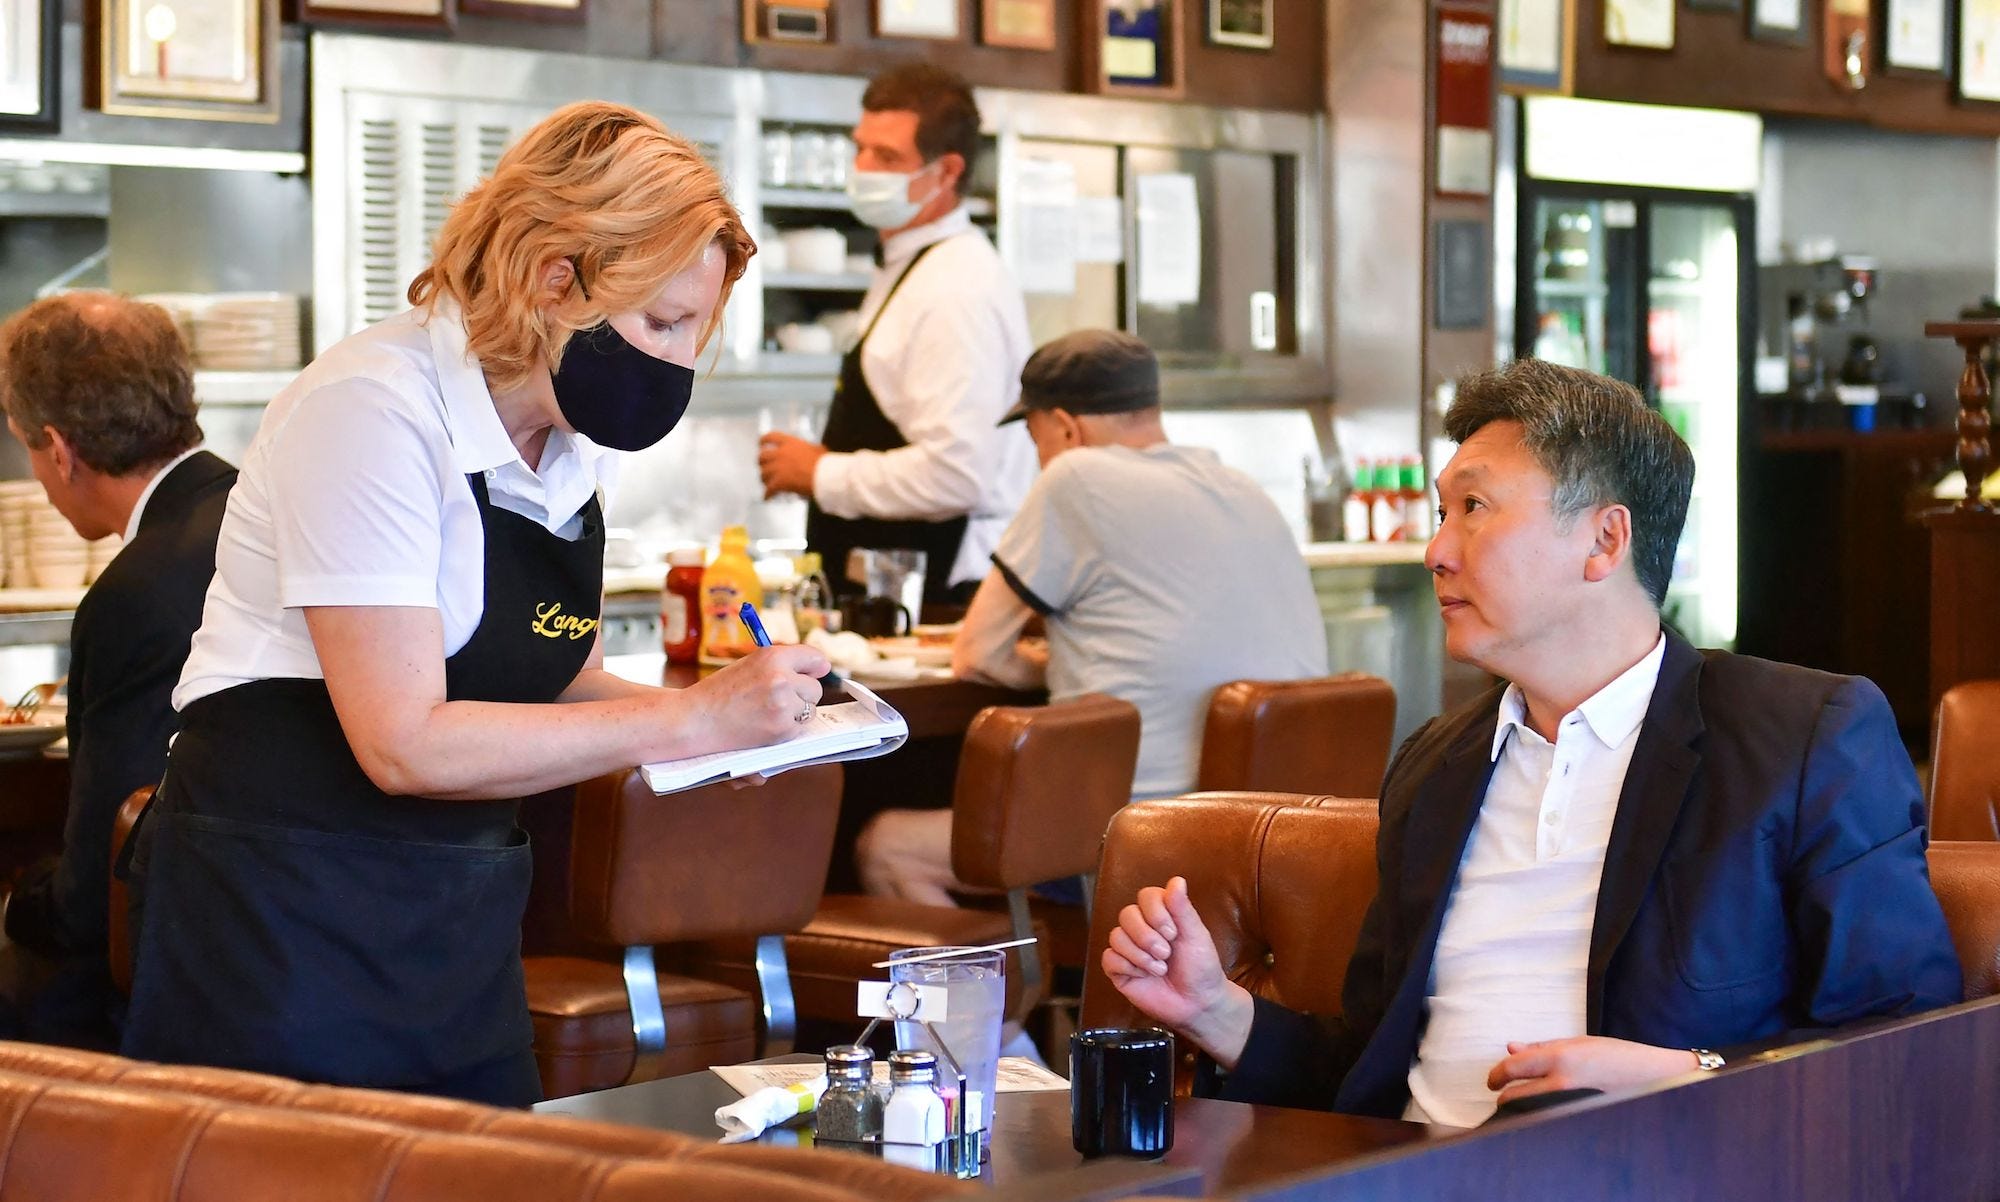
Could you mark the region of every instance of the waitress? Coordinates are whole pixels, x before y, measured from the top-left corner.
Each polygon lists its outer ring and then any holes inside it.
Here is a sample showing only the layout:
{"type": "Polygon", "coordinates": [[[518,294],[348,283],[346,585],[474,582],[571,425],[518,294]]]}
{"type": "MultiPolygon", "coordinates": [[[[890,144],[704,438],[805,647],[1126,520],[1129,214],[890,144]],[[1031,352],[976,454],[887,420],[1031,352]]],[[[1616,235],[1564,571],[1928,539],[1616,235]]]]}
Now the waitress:
{"type": "Polygon", "coordinates": [[[528,132],[450,213],[409,296],[415,308],[334,345],[271,403],[230,498],[203,618],[174,699],[184,722],[133,862],[134,984],[122,1050],[128,1055],[525,1106],[540,1097],[518,944],[531,867],[515,800],[634,764],[769,743],[810,716],[827,662],[807,647],[765,649],[680,692],[627,684],[601,669],[602,499],[619,456],[662,440],[687,408],[695,363],[754,248],[714,171],[693,146],[638,111],[602,102],[564,107],[528,132]]]}

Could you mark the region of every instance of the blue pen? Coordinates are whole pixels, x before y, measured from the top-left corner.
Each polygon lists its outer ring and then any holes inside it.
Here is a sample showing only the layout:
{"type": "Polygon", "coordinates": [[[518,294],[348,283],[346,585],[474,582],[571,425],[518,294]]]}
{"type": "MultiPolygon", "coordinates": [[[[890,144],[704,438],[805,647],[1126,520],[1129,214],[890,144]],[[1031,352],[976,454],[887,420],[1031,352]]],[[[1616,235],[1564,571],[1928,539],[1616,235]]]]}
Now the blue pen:
{"type": "Polygon", "coordinates": [[[764,627],[752,602],[746,601],[741,604],[739,615],[742,621],[749,631],[757,647],[769,647],[773,645],[768,633],[764,627]]]}
{"type": "MultiPolygon", "coordinates": [[[[758,647],[771,647],[773,643],[764,627],[753,603],[746,601],[740,605],[739,616],[758,647]]],[[[843,687],[843,682],[836,672],[831,670],[818,680],[824,691],[832,691],[843,687]]]]}

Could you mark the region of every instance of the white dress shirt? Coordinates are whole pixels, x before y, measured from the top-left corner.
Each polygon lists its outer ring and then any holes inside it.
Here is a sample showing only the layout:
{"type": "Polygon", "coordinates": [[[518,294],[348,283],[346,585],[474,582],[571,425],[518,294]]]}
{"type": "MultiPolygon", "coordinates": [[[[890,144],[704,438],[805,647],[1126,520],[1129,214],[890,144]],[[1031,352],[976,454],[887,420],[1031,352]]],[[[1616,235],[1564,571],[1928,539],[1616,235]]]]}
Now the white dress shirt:
{"type": "Polygon", "coordinates": [[[910,445],[886,452],[830,453],[820,458],[813,477],[814,499],[826,513],[845,518],[944,520],[967,514],[968,527],[948,584],[984,578],[990,555],[1035,474],[1034,450],[1022,424],[997,425],[1018,397],[1020,373],[1032,349],[1022,294],[996,251],[960,206],[936,222],[898,233],[884,242],[882,262],[861,305],[859,330],[881,315],[862,348],[861,371],[880,408],[910,445]],[[894,302],[882,308],[892,286],[920,249],[934,246],[895,291],[894,302]]]}
{"type": "Polygon", "coordinates": [[[203,449],[202,444],[198,443],[185,450],[156,470],[136,500],[122,534],[122,541],[129,542],[136,536],[145,508],[162,480],[184,461],[203,449]]]}
{"type": "Polygon", "coordinates": [[[1498,1098],[1485,1081],[1510,1042],[1536,1042],[1586,1034],[1587,964],[1594,914],[1612,823],[1638,733],[1657,681],[1665,646],[1664,634],[1645,657],[1561,719],[1553,745],[1530,728],[1520,687],[1511,685],[1502,697],[1491,752],[1495,767],[1449,898],[1431,968],[1427,1024],[1408,1078],[1411,1096],[1405,1119],[1464,1127],[1476,1126],[1494,1113],[1498,1098]]]}
{"type": "Polygon", "coordinates": [[[447,657],[465,646],[483,614],[484,526],[467,475],[482,471],[492,504],[528,518],[566,539],[581,533],[580,510],[613,477],[617,456],[580,436],[552,429],[538,468],[524,463],[498,415],[455,305],[445,302],[431,318],[409,310],[348,338],[324,353],[271,402],[247,452],[220,531],[215,574],[174,700],[175,708],[239,683],[266,678],[324,678],[301,609],[316,606],[395,606],[433,608],[440,612],[447,657]]]}

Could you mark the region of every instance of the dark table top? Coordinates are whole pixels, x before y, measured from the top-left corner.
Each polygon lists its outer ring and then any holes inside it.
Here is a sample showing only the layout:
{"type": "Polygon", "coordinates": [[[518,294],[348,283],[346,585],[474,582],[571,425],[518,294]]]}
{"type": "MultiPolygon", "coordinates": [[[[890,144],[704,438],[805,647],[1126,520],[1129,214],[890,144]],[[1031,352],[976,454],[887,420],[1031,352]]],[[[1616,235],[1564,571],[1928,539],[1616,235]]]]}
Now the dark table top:
{"type": "MultiPolygon", "coordinates": [[[[952,678],[926,677],[907,681],[876,683],[865,681],[874,692],[906,718],[912,740],[936,737],[962,739],[974,716],[984,707],[996,705],[1039,705],[1047,702],[1046,692],[1016,690],[952,678]]],[[[697,681],[707,669],[668,665],[662,683],[669,688],[683,688],[697,681]]]]}
{"type": "MultiPolygon", "coordinates": [[[[1125,1190],[1197,1185],[1204,1196],[1228,1192],[1432,1138],[1431,1129],[1420,1124],[1200,1099],[1177,1101],[1175,1146],[1162,1162],[1086,1162],[1072,1149],[1068,1092],[1003,1094],[995,1110],[990,1159],[981,1178],[987,1183],[1026,1196],[1080,1196],[1070,1185],[1108,1188],[1115,1197],[1125,1190]]],[[[535,1110],[709,1137],[717,1135],[713,1110],[737,1099],[735,1089],[707,1071],[541,1103],[535,1110]]],[[[793,1144],[811,1141],[809,1131],[787,1128],[766,1134],[766,1142],[793,1144]]]]}

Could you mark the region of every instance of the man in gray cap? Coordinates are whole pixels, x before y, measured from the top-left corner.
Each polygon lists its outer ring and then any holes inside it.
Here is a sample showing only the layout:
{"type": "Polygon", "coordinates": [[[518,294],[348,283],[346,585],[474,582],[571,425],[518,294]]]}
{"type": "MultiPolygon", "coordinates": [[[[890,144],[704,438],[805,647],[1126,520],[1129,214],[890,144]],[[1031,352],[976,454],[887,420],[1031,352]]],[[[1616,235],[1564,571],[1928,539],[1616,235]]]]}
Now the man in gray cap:
{"type": "MultiPolygon", "coordinates": [[[[1324,626],[1295,536],[1269,498],[1247,475],[1223,465],[1211,450],[1170,444],[1161,421],[1157,359],[1141,340],[1119,332],[1088,329],[1041,346],[1022,370],[1020,401],[1002,422],[1025,419],[1043,469],[999,543],[954,646],[953,669],[961,677],[1025,688],[1047,685],[1052,701],[1099,692],[1129,701],[1141,710],[1142,732],[1133,796],[1172,796],[1194,785],[1206,708],[1215,687],[1235,679],[1283,680],[1322,675],[1327,669],[1324,626]],[[1047,623],[1046,651],[1020,638],[1036,614],[1047,623]]],[[[947,906],[964,887],[950,871],[951,812],[885,811],[862,833],[857,854],[862,882],[870,892],[947,906]]],[[[1080,901],[1080,893],[1066,881],[1043,892],[1080,901]]]]}

